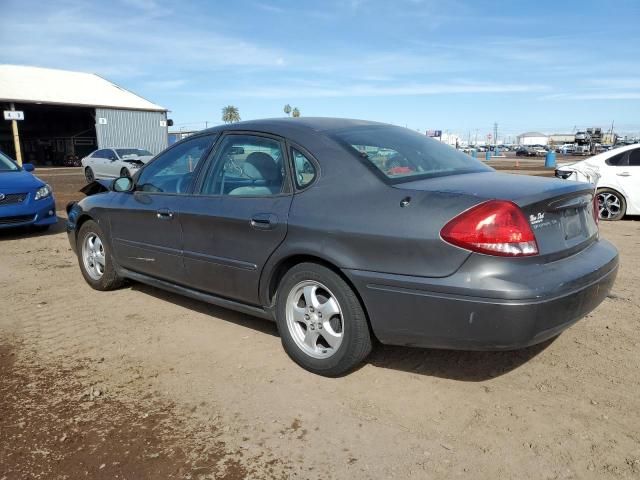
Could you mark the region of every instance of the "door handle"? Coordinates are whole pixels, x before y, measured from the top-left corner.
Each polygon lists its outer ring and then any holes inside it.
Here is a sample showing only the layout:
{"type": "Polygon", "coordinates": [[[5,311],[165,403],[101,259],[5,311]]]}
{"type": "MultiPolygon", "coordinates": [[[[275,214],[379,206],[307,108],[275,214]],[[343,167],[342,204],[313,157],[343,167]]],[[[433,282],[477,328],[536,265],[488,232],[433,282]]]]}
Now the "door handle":
{"type": "Polygon", "coordinates": [[[618,176],[620,176],[627,177],[632,175],[628,172],[620,172],[615,174],[618,176]]]}
{"type": "Polygon", "coordinates": [[[263,230],[270,230],[276,227],[277,223],[277,217],[272,214],[263,213],[265,214],[257,214],[253,215],[250,221],[250,224],[252,228],[263,230]]]}
{"type": "Polygon", "coordinates": [[[157,218],[161,220],[171,220],[174,216],[173,212],[166,208],[162,208],[162,209],[157,210],[156,215],[157,218]]]}

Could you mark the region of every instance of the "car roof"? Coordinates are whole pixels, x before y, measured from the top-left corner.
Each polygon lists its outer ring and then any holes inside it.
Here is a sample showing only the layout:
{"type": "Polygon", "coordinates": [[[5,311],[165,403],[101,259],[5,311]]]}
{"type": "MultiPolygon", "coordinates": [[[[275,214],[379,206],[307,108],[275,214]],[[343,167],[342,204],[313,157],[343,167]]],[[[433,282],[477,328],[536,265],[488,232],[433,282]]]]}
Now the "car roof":
{"type": "Polygon", "coordinates": [[[199,133],[212,132],[217,132],[225,130],[238,130],[259,131],[267,133],[272,133],[286,136],[286,135],[294,132],[303,130],[321,132],[338,129],[361,126],[391,126],[383,123],[363,120],[326,117],[300,117],[296,118],[288,117],[286,118],[276,118],[246,121],[221,125],[205,130],[199,133]]]}

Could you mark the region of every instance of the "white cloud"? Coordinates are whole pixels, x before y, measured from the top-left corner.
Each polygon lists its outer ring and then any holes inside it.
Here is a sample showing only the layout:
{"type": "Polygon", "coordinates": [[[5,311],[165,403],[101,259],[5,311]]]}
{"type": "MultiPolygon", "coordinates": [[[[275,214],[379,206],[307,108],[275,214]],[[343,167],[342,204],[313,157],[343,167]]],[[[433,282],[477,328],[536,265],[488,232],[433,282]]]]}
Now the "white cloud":
{"type": "Polygon", "coordinates": [[[536,84],[467,83],[409,83],[391,86],[375,84],[348,84],[343,86],[309,85],[288,84],[271,87],[259,86],[246,86],[245,88],[217,91],[213,93],[203,92],[191,92],[195,96],[210,95],[234,98],[263,98],[267,99],[347,97],[416,96],[475,93],[480,94],[536,92],[547,90],[547,86],[536,84]]]}

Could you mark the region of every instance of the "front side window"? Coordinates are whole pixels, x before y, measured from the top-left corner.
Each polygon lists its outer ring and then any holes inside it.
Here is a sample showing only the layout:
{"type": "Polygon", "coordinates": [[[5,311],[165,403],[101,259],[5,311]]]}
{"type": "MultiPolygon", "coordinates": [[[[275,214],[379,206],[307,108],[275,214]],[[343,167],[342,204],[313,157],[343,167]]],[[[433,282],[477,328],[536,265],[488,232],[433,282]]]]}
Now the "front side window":
{"type": "Polygon", "coordinates": [[[360,157],[382,174],[391,183],[396,183],[431,177],[464,173],[491,171],[492,169],[484,165],[479,161],[447,145],[405,128],[390,126],[379,126],[375,125],[346,128],[327,132],[331,136],[360,157]]]}
{"type": "Polygon", "coordinates": [[[207,174],[204,180],[201,193],[207,195],[254,196],[269,196],[278,194],[283,191],[285,175],[283,150],[280,142],[274,139],[250,135],[227,135],[218,147],[212,169],[207,174]]]}
{"type": "Polygon", "coordinates": [[[212,136],[203,136],[187,140],[161,154],[142,170],[136,184],[136,190],[140,191],[151,192],[181,194],[187,193],[194,179],[194,171],[212,142],[212,136]]]}
{"type": "Polygon", "coordinates": [[[316,176],[316,169],[313,163],[301,152],[295,148],[292,148],[292,157],[294,164],[296,186],[301,189],[306,187],[312,183],[316,176]]]}
{"type": "Polygon", "coordinates": [[[628,165],[631,166],[640,166],[640,148],[632,150],[629,154],[628,161],[628,165]]]}

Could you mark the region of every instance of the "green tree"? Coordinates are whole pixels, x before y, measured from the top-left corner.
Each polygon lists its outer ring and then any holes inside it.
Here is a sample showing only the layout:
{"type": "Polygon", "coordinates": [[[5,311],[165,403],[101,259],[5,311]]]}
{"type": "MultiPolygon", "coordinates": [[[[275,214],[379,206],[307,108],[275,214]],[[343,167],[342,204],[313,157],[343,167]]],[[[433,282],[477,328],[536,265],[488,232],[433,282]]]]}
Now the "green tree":
{"type": "Polygon", "coordinates": [[[239,122],[241,119],[238,108],[232,105],[228,105],[222,109],[222,119],[224,123],[228,123],[239,122]]]}
{"type": "Polygon", "coordinates": [[[288,117],[291,114],[292,108],[289,104],[286,104],[284,107],[284,112],[288,117]]]}
{"type": "Polygon", "coordinates": [[[292,116],[296,118],[299,117],[300,117],[300,112],[298,108],[296,106],[292,111],[292,116]]]}

